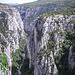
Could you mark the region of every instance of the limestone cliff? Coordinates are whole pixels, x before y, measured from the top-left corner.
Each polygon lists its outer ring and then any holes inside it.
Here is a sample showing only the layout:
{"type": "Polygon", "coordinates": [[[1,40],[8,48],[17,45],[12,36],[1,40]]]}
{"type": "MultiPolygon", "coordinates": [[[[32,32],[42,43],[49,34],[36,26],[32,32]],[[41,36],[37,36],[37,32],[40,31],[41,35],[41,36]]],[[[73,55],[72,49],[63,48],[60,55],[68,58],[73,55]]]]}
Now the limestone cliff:
{"type": "MultiPolygon", "coordinates": [[[[55,13],[51,15],[52,14],[45,14],[42,16],[38,17],[38,18],[34,23],[35,27],[33,28],[31,33],[27,38],[27,46],[29,61],[29,68],[31,68],[31,66],[34,66],[34,75],[64,75],[62,74],[68,75],[72,75],[72,71],[70,72],[71,67],[73,69],[75,66],[74,67],[75,62],[72,60],[74,60],[74,56],[75,56],[73,52],[72,54],[72,49],[71,44],[72,46],[75,42],[72,40],[75,40],[75,35],[73,29],[74,31],[75,21],[75,9],[73,12],[69,11],[67,13],[67,10],[64,14],[61,10],[62,13],[57,12],[57,14],[55,13]],[[72,33],[72,35],[68,35],[70,34],[72,33]],[[72,38],[69,37],[73,36],[72,37],[72,38]],[[67,71],[64,70],[68,69],[67,70],[67,71]],[[70,48],[70,53],[69,51],[70,48]],[[70,69],[69,67],[70,65],[70,69]]],[[[74,52],[74,48],[75,48],[74,46],[73,50],[74,52]]]]}
{"type": "Polygon", "coordinates": [[[1,67],[2,67],[2,63],[0,60],[0,75],[11,75],[12,74],[11,69],[12,71],[12,63],[13,59],[12,58],[11,53],[16,51],[16,49],[19,49],[19,39],[24,39],[24,29],[22,20],[21,20],[19,12],[16,10],[16,8],[6,5],[2,4],[0,4],[0,53],[2,56],[2,53],[5,53],[6,57],[5,55],[6,58],[5,69],[6,67],[5,72],[2,72],[1,67]]]}

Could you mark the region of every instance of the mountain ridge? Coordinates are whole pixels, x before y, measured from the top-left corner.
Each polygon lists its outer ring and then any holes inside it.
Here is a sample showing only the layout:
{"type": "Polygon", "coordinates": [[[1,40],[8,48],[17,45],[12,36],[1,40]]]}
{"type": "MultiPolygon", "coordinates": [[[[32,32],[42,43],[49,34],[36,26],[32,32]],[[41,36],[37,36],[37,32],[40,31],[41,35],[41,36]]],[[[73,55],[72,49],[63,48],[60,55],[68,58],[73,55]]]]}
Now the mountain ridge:
{"type": "Polygon", "coordinates": [[[72,3],[75,3],[75,1],[73,0],[39,0],[34,2],[28,3],[26,3],[15,6],[15,7],[20,6],[32,7],[36,6],[34,7],[39,6],[51,3],[51,4],[54,3],[54,4],[57,3],[61,3],[70,2],[72,6],[72,3]]]}

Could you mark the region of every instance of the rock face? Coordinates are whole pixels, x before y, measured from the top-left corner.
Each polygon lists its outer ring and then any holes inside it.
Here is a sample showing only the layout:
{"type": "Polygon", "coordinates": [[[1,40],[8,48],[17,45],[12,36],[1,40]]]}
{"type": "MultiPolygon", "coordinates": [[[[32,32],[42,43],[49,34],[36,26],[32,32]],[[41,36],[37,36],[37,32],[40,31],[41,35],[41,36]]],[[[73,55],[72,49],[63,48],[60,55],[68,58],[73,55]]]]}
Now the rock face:
{"type": "MultiPolygon", "coordinates": [[[[33,64],[34,68],[34,75],[58,75],[58,71],[57,66],[55,61],[55,57],[57,57],[58,53],[59,55],[62,50],[63,50],[62,48],[62,44],[65,39],[64,35],[62,34],[67,30],[73,30],[73,27],[74,25],[72,21],[74,21],[75,19],[75,15],[69,15],[71,16],[67,15],[55,15],[53,16],[47,16],[49,17],[44,16],[43,18],[40,17],[35,21],[34,26],[35,26],[32,30],[31,34],[27,37],[27,46],[29,61],[29,66],[30,68],[33,64]]],[[[70,48],[69,59],[69,64],[71,65],[72,69],[73,67],[75,63],[75,62],[73,62],[70,58],[72,55],[71,49],[70,48]],[[71,63],[72,61],[73,63],[73,64],[71,63]]]]}
{"type": "MultiPolygon", "coordinates": [[[[2,55],[2,53],[5,53],[6,57],[5,55],[6,61],[5,72],[2,72],[2,70],[0,70],[0,75],[11,75],[12,65],[12,59],[11,54],[13,51],[14,53],[16,49],[19,49],[19,39],[24,39],[24,29],[22,20],[21,20],[19,12],[15,9],[17,8],[13,8],[13,7],[1,4],[0,5],[0,55],[2,55]]],[[[0,60],[0,69],[2,67],[2,63],[0,60]]]]}

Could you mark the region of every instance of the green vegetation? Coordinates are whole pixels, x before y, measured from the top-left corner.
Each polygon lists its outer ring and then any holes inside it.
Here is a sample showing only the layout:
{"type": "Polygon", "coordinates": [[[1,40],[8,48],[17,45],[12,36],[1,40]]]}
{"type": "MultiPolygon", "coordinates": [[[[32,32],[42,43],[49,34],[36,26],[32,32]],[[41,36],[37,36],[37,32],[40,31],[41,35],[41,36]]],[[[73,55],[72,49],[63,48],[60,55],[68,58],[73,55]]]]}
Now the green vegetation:
{"type": "Polygon", "coordinates": [[[54,11],[47,13],[44,14],[39,17],[41,17],[48,16],[46,17],[53,15],[53,16],[56,15],[60,14],[63,15],[69,15],[67,16],[71,15],[75,15],[75,8],[73,9],[69,9],[65,10],[61,11],[63,10],[54,11]]]}
{"type": "Polygon", "coordinates": [[[69,71],[68,60],[69,50],[70,44],[69,46],[70,42],[66,40],[63,42],[63,51],[60,51],[56,58],[55,59],[56,64],[58,69],[58,75],[64,75],[62,74],[66,75],[69,75],[69,71]]]}
{"type": "Polygon", "coordinates": [[[4,34],[5,35],[7,34],[4,32],[8,30],[9,29],[5,26],[0,25],[0,33],[4,34]]]}
{"type": "Polygon", "coordinates": [[[54,35],[54,32],[53,32],[51,33],[50,34],[50,38],[47,44],[47,48],[49,52],[50,51],[54,52],[55,50],[55,43],[53,39],[54,35]]]}
{"type": "Polygon", "coordinates": [[[25,51],[25,44],[26,46],[25,41],[20,39],[19,44],[20,42],[19,46],[20,48],[19,49],[15,51],[15,54],[13,51],[12,56],[13,60],[12,65],[12,75],[15,75],[15,72],[17,72],[17,68],[18,69],[20,64],[21,64],[23,60],[22,59],[24,58],[21,57],[21,53],[24,53],[25,51]]]}
{"type": "Polygon", "coordinates": [[[23,6],[30,7],[34,7],[35,6],[36,7],[37,6],[46,4],[51,3],[57,0],[51,1],[53,0],[45,0],[43,1],[37,1],[29,3],[22,4],[20,5],[16,5],[19,6],[23,6]]]}
{"type": "Polygon", "coordinates": [[[70,69],[72,70],[69,69],[68,60],[69,50],[70,46],[74,44],[75,42],[75,29],[71,30],[69,30],[65,31],[65,40],[62,44],[62,52],[61,50],[57,56],[56,58],[55,56],[55,60],[58,70],[58,75],[74,75],[75,73],[75,69],[70,69]]]}
{"type": "Polygon", "coordinates": [[[62,3],[60,4],[65,3],[67,3],[67,6],[71,6],[70,5],[73,6],[75,1],[73,0],[39,0],[34,2],[22,4],[20,5],[16,5],[18,6],[22,6],[31,7],[35,7],[47,4],[52,3],[50,4],[55,3],[62,3]],[[69,4],[69,3],[70,3],[71,4],[69,4]]]}

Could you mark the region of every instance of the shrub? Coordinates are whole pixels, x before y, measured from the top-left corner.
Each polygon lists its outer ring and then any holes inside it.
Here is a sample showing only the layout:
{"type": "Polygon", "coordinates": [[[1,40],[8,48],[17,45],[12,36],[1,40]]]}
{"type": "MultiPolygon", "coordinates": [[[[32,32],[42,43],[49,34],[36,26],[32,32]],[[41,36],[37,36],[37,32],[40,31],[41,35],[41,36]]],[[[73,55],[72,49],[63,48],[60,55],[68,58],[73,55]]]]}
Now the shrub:
{"type": "Polygon", "coordinates": [[[24,58],[21,57],[21,53],[24,53],[25,49],[25,45],[26,45],[24,40],[20,39],[19,41],[20,45],[19,43],[19,49],[15,51],[15,54],[13,51],[12,56],[13,59],[12,64],[12,71],[13,75],[17,72],[17,70],[22,62],[23,60],[22,59],[24,58]]]}

